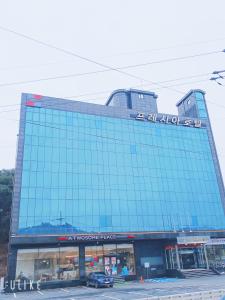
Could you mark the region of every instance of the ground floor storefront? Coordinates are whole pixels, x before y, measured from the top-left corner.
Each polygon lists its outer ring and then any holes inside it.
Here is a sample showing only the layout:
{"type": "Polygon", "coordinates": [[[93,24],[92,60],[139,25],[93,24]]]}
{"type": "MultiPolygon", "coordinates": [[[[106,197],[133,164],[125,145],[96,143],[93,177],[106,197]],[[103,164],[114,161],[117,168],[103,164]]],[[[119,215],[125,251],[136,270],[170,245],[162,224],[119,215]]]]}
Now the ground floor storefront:
{"type": "Polygon", "coordinates": [[[210,238],[210,236],[190,236],[155,238],[151,238],[135,235],[122,236],[110,235],[78,235],[76,236],[52,237],[43,239],[37,238],[27,239],[18,239],[11,246],[8,269],[8,280],[40,282],[43,285],[50,286],[54,285],[71,284],[84,282],[86,276],[92,272],[104,272],[108,275],[125,278],[125,280],[155,277],[166,276],[169,270],[198,269],[202,268],[209,269],[210,267],[217,268],[225,268],[225,238],[210,238]]]}
{"type": "Polygon", "coordinates": [[[225,271],[225,238],[210,238],[210,236],[205,236],[203,237],[182,237],[181,239],[177,238],[177,242],[172,245],[168,245],[165,247],[166,269],[168,270],[175,269],[179,270],[202,269],[209,269],[209,268],[217,270],[219,272],[223,270],[225,271]]]}
{"type": "Polygon", "coordinates": [[[112,244],[92,245],[84,246],[84,249],[80,246],[68,246],[50,247],[44,248],[44,247],[24,249],[18,249],[17,254],[16,275],[16,279],[27,278],[35,281],[39,280],[43,282],[59,280],[75,280],[80,279],[80,275],[87,275],[92,272],[104,272],[108,275],[122,275],[124,276],[136,274],[135,267],[134,249],[133,244],[127,244],[124,243],[120,244],[112,244]],[[82,255],[83,249],[84,251],[84,261],[82,255]]]}

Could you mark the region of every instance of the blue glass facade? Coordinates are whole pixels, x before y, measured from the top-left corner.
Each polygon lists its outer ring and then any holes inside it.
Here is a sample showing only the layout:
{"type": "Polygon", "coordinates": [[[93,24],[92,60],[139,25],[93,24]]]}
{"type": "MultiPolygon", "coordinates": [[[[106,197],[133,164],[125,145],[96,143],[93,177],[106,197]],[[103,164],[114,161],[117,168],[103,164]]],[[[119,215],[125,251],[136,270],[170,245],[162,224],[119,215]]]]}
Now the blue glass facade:
{"type": "Polygon", "coordinates": [[[16,165],[11,223],[10,249],[8,259],[8,280],[19,280],[23,275],[31,280],[38,281],[47,288],[55,286],[74,285],[74,280],[84,283],[86,274],[96,271],[103,271],[110,276],[119,275],[132,279],[146,276],[145,262],[150,264],[152,276],[167,276],[171,270],[193,269],[214,267],[218,259],[224,260],[223,252],[215,252],[211,245],[219,245],[219,250],[224,249],[225,227],[225,199],[224,188],[203,91],[199,90],[192,90],[177,103],[178,116],[158,113],[156,95],[150,91],[128,90],[117,90],[112,93],[105,105],[100,105],[30,94],[22,94],[20,124],[16,165]]]}
{"type": "MultiPolygon", "coordinates": [[[[208,136],[207,128],[195,128],[147,122],[121,118],[59,110],[50,107],[44,108],[26,106],[26,114],[23,161],[18,234],[58,234],[81,233],[163,231],[221,229],[225,227],[223,207],[208,136]]],[[[196,100],[201,118],[207,117],[203,99],[196,93],[196,100]]]]}
{"type": "Polygon", "coordinates": [[[203,94],[199,92],[196,92],[195,95],[196,102],[198,110],[199,117],[202,119],[208,118],[207,108],[206,110],[206,108],[203,94]]]}

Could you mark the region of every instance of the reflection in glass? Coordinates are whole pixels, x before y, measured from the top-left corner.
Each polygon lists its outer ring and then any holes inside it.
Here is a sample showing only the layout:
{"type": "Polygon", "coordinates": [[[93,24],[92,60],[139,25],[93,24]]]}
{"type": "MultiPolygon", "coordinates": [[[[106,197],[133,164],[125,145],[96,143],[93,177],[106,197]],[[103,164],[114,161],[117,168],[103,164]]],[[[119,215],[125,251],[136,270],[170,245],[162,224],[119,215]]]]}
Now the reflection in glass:
{"type": "Polygon", "coordinates": [[[134,275],[135,273],[135,265],[134,254],[133,245],[131,244],[118,244],[117,247],[117,260],[118,274],[124,275],[134,275]]]}
{"type": "Polygon", "coordinates": [[[93,272],[100,271],[104,271],[108,275],[123,275],[121,276],[135,275],[135,263],[133,245],[131,244],[106,244],[102,246],[91,246],[85,247],[85,268],[86,274],[93,272]]]}
{"type": "MultiPolygon", "coordinates": [[[[122,119],[51,109],[41,109],[33,107],[27,108],[26,119],[33,120],[39,118],[41,123],[37,125],[31,122],[26,122],[20,207],[19,233],[28,235],[43,234],[58,234],[110,232],[158,231],[224,229],[225,221],[219,188],[206,128],[195,128],[150,122],[137,122],[133,120],[122,119]],[[192,224],[193,217],[199,221],[192,224]],[[115,136],[120,142],[114,143],[115,136]]],[[[200,117],[207,117],[203,95],[197,95],[200,117]]]]}
{"type": "Polygon", "coordinates": [[[65,280],[70,280],[74,279],[79,278],[79,253],[78,248],[70,247],[66,247],[68,248],[60,248],[60,262],[58,270],[58,279],[65,280]]]}
{"type": "Polygon", "coordinates": [[[78,247],[67,247],[63,248],[50,248],[28,249],[22,249],[18,250],[17,256],[16,279],[25,280],[43,281],[66,280],[73,280],[79,278],[79,252],[78,247]]]}
{"type": "Polygon", "coordinates": [[[34,263],[37,258],[38,260],[38,249],[20,249],[17,254],[17,258],[16,275],[16,279],[19,280],[23,281],[26,280],[34,280],[34,274],[35,272],[34,267],[34,263]]]}
{"type": "Polygon", "coordinates": [[[86,274],[88,274],[92,272],[104,272],[103,252],[102,246],[87,246],[89,247],[85,247],[85,266],[86,274]]]}
{"type": "Polygon", "coordinates": [[[116,258],[117,254],[116,249],[116,244],[105,244],[104,246],[103,244],[104,255],[104,259],[105,273],[108,275],[117,275],[117,265],[116,258]]]}
{"type": "Polygon", "coordinates": [[[48,281],[53,280],[57,280],[58,278],[57,274],[59,266],[59,248],[46,248],[44,249],[39,249],[39,254],[38,259],[35,259],[34,264],[35,276],[35,280],[48,281]]]}
{"type": "Polygon", "coordinates": [[[210,267],[217,269],[219,271],[225,271],[225,245],[207,245],[206,249],[207,253],[208,260],[210,267]]]}

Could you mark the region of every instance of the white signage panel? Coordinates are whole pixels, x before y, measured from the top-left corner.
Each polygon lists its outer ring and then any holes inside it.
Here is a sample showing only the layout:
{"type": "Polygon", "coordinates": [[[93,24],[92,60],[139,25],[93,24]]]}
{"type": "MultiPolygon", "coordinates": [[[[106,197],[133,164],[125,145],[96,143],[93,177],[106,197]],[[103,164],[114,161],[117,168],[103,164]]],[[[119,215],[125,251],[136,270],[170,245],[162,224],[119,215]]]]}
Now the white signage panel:
{"type": "Polygon", "coordinates": [[[212,238],[214,239],[210,239],[206,244],[207,245],[225,245],[225,238],[212,238]]]}
{"type": "Polygon", "coordinates": [[[198,243],[202,244],[207,243],[210,239],[210,237],[208,236],[180,236],[182,237],[177,237],[177,244],[198,244],[198,243]]]}

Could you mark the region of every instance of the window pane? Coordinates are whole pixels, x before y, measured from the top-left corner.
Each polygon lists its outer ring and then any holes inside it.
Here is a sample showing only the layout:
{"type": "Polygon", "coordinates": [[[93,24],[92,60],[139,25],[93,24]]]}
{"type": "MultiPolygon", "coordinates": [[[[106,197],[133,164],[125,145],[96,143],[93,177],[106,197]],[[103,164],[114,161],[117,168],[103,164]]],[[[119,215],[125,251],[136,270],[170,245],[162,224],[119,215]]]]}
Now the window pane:
{"type": "Polygon", "coordinates": [[[97,246],[85,247],[85,260],[86,274],[97,271],[103,271],[109,275],[121,275],[125,276],[130,275],[135,275],[135,263],[133,245],[131,244],[106,244],[102,246],[97,246]]]}
{"type": "Polygon", "coordinates": [[[17,253],[17,258],[16,275],[16,279],[19,280],[23,281],[24,280],[35,280],[34,272],[34,268],[35,260],[38,259],[38,249],[19,249],[17,253]]]}
{"type": "Polygon", "coordinates": [[[79,251],[78,247],[67,247],[65,248],[60,248],[60,262],[58,272],[58,279],[65,280],[71,280],[78,279],[79,277],[79,251]]]}
{"type": "Polygon", "coordinates": [[[118,274],[123,275],[134,275],[135,273],[135,263],[133,245],[131,244],[118,244],[117,247],[117,262],[118,274]]]}
{"type": "Polygon", "coordinates": [[[116,244],[105,244],[107,245],[103,245],[104,251],[104,257],[105,273],[108,275],[117,275],[117,260],[116,262],[117,257],[116,248],[116,244]]]}
{"type": "Polygon", "coordinates": [[[57,248],[50,248],[30,249],[26,249],[18,250],[17,257],[16,279],[25,280],[43,281],[62,280],[71,280],[79,278],[79,251],[78,247],[66,247],[61,249],[57,248]]]}
{"type": "Polygon", "coordinates": [[[104,272],[103,252],[103,250],[102,246],[91,246],[89,247],[85,247],[85,268],[86,274],[90,274],[88,273],[99,271],[104,272]]]}
{"type": "Polygon", "coordinates": [[[59,248],[40,248],[39,251],[39,255],[37,260],[36,258],[34,264],[35,276],[35,280],[48,281],[60,279],[58,278],[59,260],[59,248]]]}

